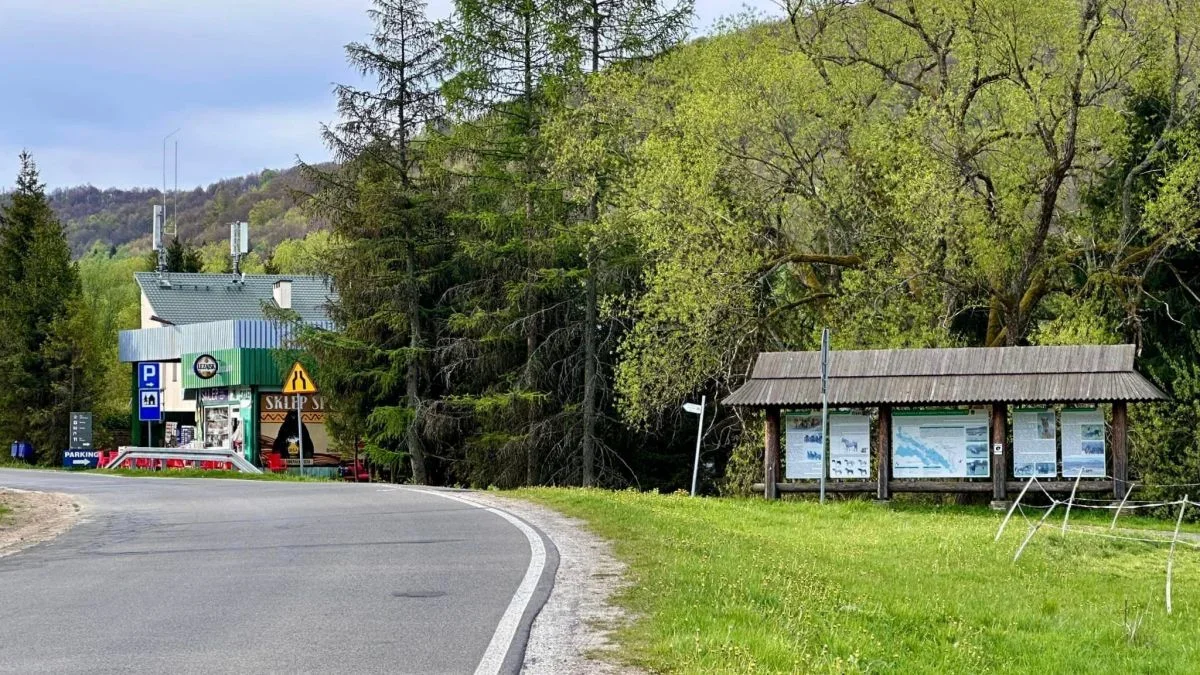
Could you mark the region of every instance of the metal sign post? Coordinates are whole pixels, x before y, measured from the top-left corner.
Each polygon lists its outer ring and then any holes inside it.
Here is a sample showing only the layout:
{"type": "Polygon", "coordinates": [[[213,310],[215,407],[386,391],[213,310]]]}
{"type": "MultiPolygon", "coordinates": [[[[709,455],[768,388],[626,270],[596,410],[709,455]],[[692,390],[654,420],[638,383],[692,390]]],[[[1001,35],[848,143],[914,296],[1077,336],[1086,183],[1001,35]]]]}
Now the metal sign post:
{"type": "Polygon", "coordinates": [[[295,362],[286,377],[283,384],[283,393],[296,396],[297,432],[300,474],[305,475],[303,445],[304,439],[302,417],[303,395],[310,395],[318,392],[315,382],[301,363],[295,362]]]}
{"type": "Polygon", "coordinates": [[[304,440],[302,418],[303,396],[300,394],[296,394],[297,429],[298,449],[299,454],[300,474],[305,475],[303,444],[304,440]]]}
{"type": "Polygon", "coordinates": [[[690,413],[699,414],[699,420],[696,443],[694,464],[690,496],[695,497],[697,493],[698,473],[699,462],[704,419],[704,412],[706,404],[706,395],[702,395],[702,400],[700,404],[688,403],[684,404],[684,409],[690,413]]]}
{"type": "Polygon", "coordinates": [[[823,328],[820,356],[822,411],[822,464],[819,483],[819,502],[823,504],[825,500],[826,478],[828,471],[828,456],[829,452],[828,433],[828,388],[829,366],[829,346],[830,332],[828,328],[823,328]]]}

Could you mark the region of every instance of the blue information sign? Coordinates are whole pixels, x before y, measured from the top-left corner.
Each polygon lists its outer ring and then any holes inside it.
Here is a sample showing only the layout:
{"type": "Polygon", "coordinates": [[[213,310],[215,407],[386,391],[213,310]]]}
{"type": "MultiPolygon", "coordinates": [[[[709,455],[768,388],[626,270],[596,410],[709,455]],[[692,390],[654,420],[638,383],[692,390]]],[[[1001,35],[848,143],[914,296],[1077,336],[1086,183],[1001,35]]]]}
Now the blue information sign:
{"type": "Polygon", "coordinates": [[[142,390],[161,390],[161,367],[159,363],[152,362],[138,363],[138,388],[142,390]]]}
{"type": "Polygon", "coordinates": [[[63,452],[63,466],[69,468],[97,468],[99,464],[100,451],[96,450],[90,450],[70,449],[63,452]]]}
{"type": "Polygon", "coordinates": [[[155,389],[143,389],[139,391],[139,421],[146,422],[160,422],[162,419],[162,392],[155,389]]]}

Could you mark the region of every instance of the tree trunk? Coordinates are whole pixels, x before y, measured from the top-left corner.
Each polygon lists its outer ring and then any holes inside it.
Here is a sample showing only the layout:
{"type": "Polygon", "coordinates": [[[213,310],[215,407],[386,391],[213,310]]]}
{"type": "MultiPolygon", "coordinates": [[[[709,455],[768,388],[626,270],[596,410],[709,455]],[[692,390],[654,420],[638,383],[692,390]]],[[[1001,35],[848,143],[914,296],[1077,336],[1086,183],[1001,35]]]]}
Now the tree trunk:
{"type": "Polygon", "coordinates": [[[595,465],[596,443],[595,435],[596,419],[597,372],[596,363],[597,313],[597,295],[595,271],[592,267],[592,252],[589,247],[587,257],[588,271],[585,282],[586,286],[584,341],[585,362],[584,368],[583,417],[582,459],[582,482],[585,487],[595,486],[595,465]]]}
{"type": "MultiPolygon", "coordinates": [[[[524,190],[525,232],[530,241],[536,240],[538,235],[534,226],[534,175],[536,171],[536,158],[534,154],[535,116],[533,97],[535,92],[535,84],[533,79],[532,8],[526,4],[523,14],[523,102],[526,117],[525,122],[526,144],[524,148],[525,158],[525,186],[524,190]]],[[[534,388],[533,366],[537,346],[536,315],[537,303],[534,297],[529,304],[529,315],[526,325],[526,358],[524,379],[531,394],[534,388]]],[[[526,485],[536,485],[539,477],[537,443],[534,432],[536,421],[535,407],[531,402],[528,410],[526,453],[526,485]]],[[[526,260],[527,281],[532,285],[535,273],[535,262],[531,247],[526,260]]]]}
{"type": "MultiPolygon", "coordinates": [[[[582,484],[586,487],[595,486],[596,444],[596,403],[598,384],[596,356],[597,328],[597,304],[596,271],[594,267],[595,253],[589,240],[586,256],[587,273],[585,283],[585,320],[583,336],[584,344],[584,379],[581,459],[582,463],[582,484]]],[[[601,21],[600,11],[597,1],[590,2],[591,14],[591,73],[599,73],[601,21]]],[[[594,226],[598,218],[598,195],[593,194],[589,201],[586,216],[588,222],[594,226]]]]}
{"type": "Polygon", "coordinates": [[[410,455],[413,478],[414,483],[424,485],[429,483],[426,458],[418,425],[421,407],[420,391],[421,373],[423,361],[422,340],[419,305],[415,279],[413,253],[410,245],[406,258],[408,280],[411,286],[408,290],[410,296],[408,306],[411,356],[406,369],[406,392],[407,404],[413,415],[405,433],[406,444],[410,455]]]}

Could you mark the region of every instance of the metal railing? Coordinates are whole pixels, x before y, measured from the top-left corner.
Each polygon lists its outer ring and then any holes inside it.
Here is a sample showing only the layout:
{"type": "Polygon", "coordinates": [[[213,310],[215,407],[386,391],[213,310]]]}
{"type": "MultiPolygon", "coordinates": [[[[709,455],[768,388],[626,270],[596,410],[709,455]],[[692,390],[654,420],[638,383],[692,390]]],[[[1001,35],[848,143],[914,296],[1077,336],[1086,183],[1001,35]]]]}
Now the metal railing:
{"type": "Polygon", "coordinates": [[[262,474],[261,470],[245,459],[240,452],[225,448],[159,448],[137,447],[120,447],[116,457],[106,465],[106,468],[117,468],[127,460],[147,459],[158,460],[177,460],[203,462],[213,461],[230,463],[240,471],[245,473],[262,474]]]}

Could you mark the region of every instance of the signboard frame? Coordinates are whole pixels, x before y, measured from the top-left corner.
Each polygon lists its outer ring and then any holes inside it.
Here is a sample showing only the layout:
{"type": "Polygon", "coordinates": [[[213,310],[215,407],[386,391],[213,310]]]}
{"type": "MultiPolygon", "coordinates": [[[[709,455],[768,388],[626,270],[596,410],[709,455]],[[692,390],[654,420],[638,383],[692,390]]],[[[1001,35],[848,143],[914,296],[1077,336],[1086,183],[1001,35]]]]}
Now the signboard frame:
{"type": "Polygon", "coordinates": [[[951,408],[947,409],[895,410],[891,415],[892,448],[891,459],[891,476],[897,479],[949,479],[953,478],[986,479],[992,476],[991,446],[989,436],[990,417],[985,410],[978,408],[951,408]],[[932,450],[931,446],[940,446],[944,453],[937,453],[945,463],[946,469],[941,471],[935,470],[934,465],[927,463],[919,467],[899,464],[902,459],[904,442],[926,443],[924,450],[932,450]],[[929,438],[916,438],[904,430],[914,428],[921,434],[928,428],[929,438]],[[913,424],[914,421],[926,421],[925,425],[913,424]]]}
{"type": "Polygon", "coordinates": [[[147,389],[139,390],[139,422],[162,422],[162,392],[158,390],[147,389]]]}

